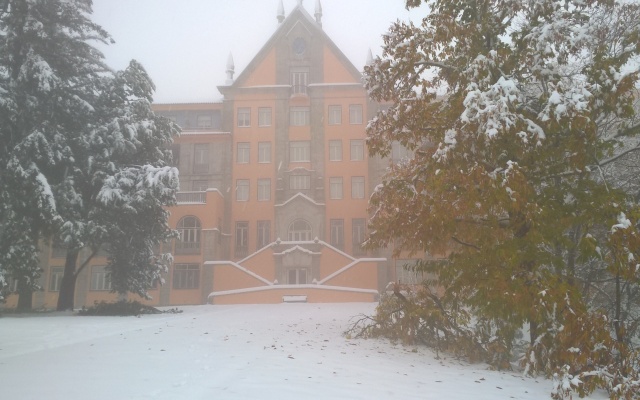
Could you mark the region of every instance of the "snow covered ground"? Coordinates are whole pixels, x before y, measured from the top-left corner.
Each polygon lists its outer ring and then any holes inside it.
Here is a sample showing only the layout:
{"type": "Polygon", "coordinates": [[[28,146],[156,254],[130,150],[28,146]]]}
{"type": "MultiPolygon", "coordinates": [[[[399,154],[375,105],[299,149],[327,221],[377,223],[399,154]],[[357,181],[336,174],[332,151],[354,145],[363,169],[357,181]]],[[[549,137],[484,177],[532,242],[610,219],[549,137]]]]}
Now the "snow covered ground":
{"type": "MultiPolygon", "coordinates": [[[[342,334],[352,317],[362,313],[372,314],[375,304],[296,304],[181,307],[182,314],[147,315],[140,317],[83,317],[65,314],[0,317],[0,392],[3,399],[320,399],[475,399],[549,399],[551,381],[524,378],[516,372],[491,372],[483,365],[469,365],[450,358],[439,359],[428,349],[395,345],[383,340],[346,339],[342,334]]],[[[601,394],[590,399],[607,398],[601,394]]]]}

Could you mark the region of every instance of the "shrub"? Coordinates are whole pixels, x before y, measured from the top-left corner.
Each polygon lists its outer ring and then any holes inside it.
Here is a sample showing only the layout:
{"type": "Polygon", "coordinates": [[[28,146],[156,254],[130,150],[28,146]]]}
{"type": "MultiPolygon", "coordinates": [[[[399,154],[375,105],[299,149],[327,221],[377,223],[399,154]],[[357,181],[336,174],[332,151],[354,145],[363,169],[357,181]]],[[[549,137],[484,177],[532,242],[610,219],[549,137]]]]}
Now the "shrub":
{"type": "Polygon", "coordinates": [[[129,301],[107,302],[103,301],[101,302],[97,302],[91,307],[87,308],[83,307],[79,312],[79,315],[88,316],[138,316],[144,314],[177,313],[181,313],[183,311],[175,308],[164,311],[158,310],[157,308],[147,305],[145,305],[137,301],[129,301]]]}

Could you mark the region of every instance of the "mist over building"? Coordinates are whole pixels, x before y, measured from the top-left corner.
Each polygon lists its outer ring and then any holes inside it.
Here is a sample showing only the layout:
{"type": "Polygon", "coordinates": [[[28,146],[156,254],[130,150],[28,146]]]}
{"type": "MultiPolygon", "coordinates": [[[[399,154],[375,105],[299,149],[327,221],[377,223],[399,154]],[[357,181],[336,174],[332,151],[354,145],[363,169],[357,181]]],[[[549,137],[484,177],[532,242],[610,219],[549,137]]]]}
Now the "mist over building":
{"type": "MultiPolygon", "coordinates": [[[[275,31],[243,71],[236,71],[232,54],[227,55],[225,85],[217,87],[223,98],[220,102],[154,104],[154,111],[175,121],[183,129],[172,148],[174,164],[180,171],[180,191],[177,196],[178,205],[171,208],[170,224],[181,236],[168,246],[175,259],[163,285],[157,285],[149,291],[153,299],[148,304],[161,306],[186,304],[275,303],[286,301],[330,302],[375,301],[390,281],[415,281],[402,267],[406,260],[393,260],[390,249],[368,250],[362,247],[367,235],[368,199],[388,166],[407,154],[395,145],[390,159],[370,158],[366,145],[366,124],[381,107],[369,100],[362,83],[362,75],[322,29],[323,10],[320,0],[316,1],[311,13],[301,1],[286,15],[281,1],[274,18],[275,31]]],[[[78,276],[75,298],[75,307],[92,305],[97,301],[115,299],[105,266],[107,252],[102,252],[78,276]]],[[[44,249],[42,283],[43,291],[34,293],[34,307],[54,306],[63,273],[65,249],[54,246],[44,249]]]]}

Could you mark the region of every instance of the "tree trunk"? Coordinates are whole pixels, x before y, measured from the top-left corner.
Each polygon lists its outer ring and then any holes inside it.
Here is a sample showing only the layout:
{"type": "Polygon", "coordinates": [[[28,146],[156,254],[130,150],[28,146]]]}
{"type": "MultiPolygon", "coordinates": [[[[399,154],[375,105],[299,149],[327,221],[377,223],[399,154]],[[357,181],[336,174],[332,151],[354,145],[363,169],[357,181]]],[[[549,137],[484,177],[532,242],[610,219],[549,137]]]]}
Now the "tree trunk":
{"type": "Polygon", "coordinates": [[[618,263],[618,271],[615,278],[616,287],[615,298],[615,306],[614,327],[616,335],[616,339],[619,343],[623,343],[625,339],[624,328],[624,323],[622,320],[622,292],[621,285],[620,268],[618,263]]]}
{"type": "Polygon", "coordinates": [[[64,273],[61,284],[59,294],[57,306],[58,311],[72,310],[74,308],[75,288],[76,280],[77,276],[76,271],[76,267],[79,251],[77,250],[67,250],[64,273]]]}
{"type": "Polygon", "coordinates": [[[530,333],[529,331],[530,337],[530,342],[532,346],[537,340],[538,336],[538,323],[532,319],[529,321],[530,327],[530,333]]]}
{"type": "Polygon", "coordinates": [[[21,278],[18,282],[18,301],[16,311],[29,311],[32,309],[33,297],[33,291],[30,285],[26,282],[26,278],[21,278]]]}

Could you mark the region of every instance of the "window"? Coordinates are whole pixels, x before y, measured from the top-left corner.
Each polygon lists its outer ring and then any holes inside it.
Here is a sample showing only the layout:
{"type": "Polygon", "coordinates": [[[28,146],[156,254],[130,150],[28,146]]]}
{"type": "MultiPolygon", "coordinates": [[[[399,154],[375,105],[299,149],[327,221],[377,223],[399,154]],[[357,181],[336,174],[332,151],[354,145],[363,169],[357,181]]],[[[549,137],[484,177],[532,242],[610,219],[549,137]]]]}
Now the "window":
{"type": "Polygon", "coordinates": [[[270,200],[271,190],[271,180],[269,179],[258,179],[257,184],[258,191],[257,196],[257,200],[260,201],[268,201],[270,200]]]}
{"type": "Polygon", "coordinates": [[[339,105],[329,105],[328,108],[328,124],[331,125],[338,125],[342,123],[342,107],[339,105]]]}
{"type": "Polygon", "coordinates": [[[211,128],[212,126],[212,117],[209,115],[200,115],[198,116],[197,117],[197,128],[202,129],[207,128],[211,128]]]}
{"type": "Polygon", "coordinates": [[[290,126],[306,126],[310,124],[310,112],[309,107],[290,107],[290,126]]]}
{"type": "Polygon", "coordinates": [[[291,141],[290,144],[290,162],[310,162],[310,141],[291,141]]]}
{"type": "Polygon", "coordinates": [[[259,142],[258,145],[258,162],[261,163],[270,163],[271,161],[271,142],[259,142]]]}
{"type": "Polygon", "coordinates": [[[330,180],[330,198],[333,199],[342,199],[343,197],[343,178],[341,177],[330,177],[329,182],[330,180]]]}
{"type": "Polygon", "coordinates": [[[364,249],[362,248],[362,244],[365,239],[365,218],[356,218],[352,220],[352,236],[353,254],[359,255],[365,253],[364,249]]]}
{"type": "Polygon", "coordinates": [[[270,243],[270,221],[257,221],[257,249],[260,249],[266,246],[270,243]]]}
{"type": "Polygon", "coordinates": [[[344,249],[344,219],[330,219],[330,244],[335,247],[339,249],[344,249]]]}
{"type": "Polygon", "coordinates": [[[176,241],[175,250],[176,254],[200,254],[201,232],[201,225],[199,219],[193,216],[185,216],[178,222],[177,229],[179,236],[176,241]]]}
{"type": "Polygon", "coordinates": [[[340,140],[330,140],[329,143],[329,160],[332,161],[342,161],[342,141],[340,140]]]}
{"type": "Polygon", "coordinates": [[[198,289],[199,285],[200,269],[198,264],[174,264],[173,281],[173,289],[198,289]]]}
{"type": "Polygon", "coordinates": [[[290,178],[290,189],[293,190],[306,190],[310,189],[310,176],[308,175],[291,175],[290,178]]]}
{"type": "Polygon", "coordinates": [[[172,161],[171,165],[175,167],[179,167],[180,161],[180,145],[178,144],[173,144],[171,147],[172,161]]]}
{"type": "Polygon", "coordinates": [[[237,144],[237,160],[236,158],[237,163],[249,163],[250,161],[250,143],[246,142],[240,142],[238,143],[237,144]]]}
{"type": "Polygon", "coordinates": [[[398,283],[407,284],[417,285],[423,283],[427,276],[423,271],[417,271],[410,267],[415,264],[417,260],[409,259],[398,259],[395,261],[396,267],[396,280],[398,283]]]}
{"type": "Polygon", "coordinates": [[[406,147],[402,146],[399,142],[395,141],[392,142],[391,155],[392,161],[394,164],[398,163],[403,160],[411,157],[411,153],[406,147]]]}
{"type": "Polygon", "coordinates": [[[49,290],[49,291],[56,292],[60,290],[60,286],[61,284],[64,271],[64,267],[52,267],[50,271],[49,290]]]}
{"type": "Polygon", "coordinates": [[[236,180],[236,200],[239,201],[248,201],[249,199],[249,180],[245,179],[240,179],[236,180]]]}
{"type": "Polygon", "coordinates": [[[245,257],[248,253],[248,233],[249,223],[246,221],[240,221],[236,223],[235,251],[235,258],[241,258],[245,257]]]}
{"type": "Polygon", "coordinates": [[[8,277],[7,282],[7,288],[6,290],[10,293],[16,293],[18,290],[18,279],[16,279],[12,277],[8,277]]]}
{"type": "Polygon", "coordinates": [[[363,122],[363,118],[362,105],[358,104],[359,105],[350,105],[349,108],[349,114],[350,124],[362,124],[363,122]]]}
{"type": "Polygon", "coordinates": [[[194,166],[193,173],[207,173],[209,169],[209,144],[195,144],[194,149],[194,166]]]}
{"type": "Polygon", "coordinates": [[[308,284],[307,280],[308,272],[306,268],[293,268],[287,270],[287,284],[308,284]]]}
{"type": "Polygon", "coordinates": [[[91,281],[90,290],[95,291],[110,291],[112,288],[111,282],[110,275],[108,271],[105,266],[93,266],[91,270],[91,281]]]}
{"type": "Polygon", "coordinates": [[[207,190],[209,186],[208,181],[206,180],[196,180],[192,182],[192,190],[196,192],[202,192],[207,190]]]}
{"type": "Polygon", "coordinates": [[[351,180],[351,194],[352,198],[357,199],[363,199],[365,196],[365,178],[363,177],[352,177],[351,180]]]}
{"type": "Polygon", "coordinates": [[[308,74],[308,68],[296,68],[291,71],[291,78],[292,94],[307,94],[308,74]]]}
{"type": "Polygon", "coordinates": [[[237,109],[237,126],[240,127],[250,127],[251,123],[251,109],[249,108],[242,107],[237,109]]]}
{"type": "Polygon", "coordinates": [[[350,145],[350,157],[351,161],[360,161],[364,160],[364,144],[363,140],[351,140],[350,145]]]}
{"type": "Polygon", "coordinates": [[[272,113],[272,109],[269,107],[261,107],[259,108],[258,109],[258,118],[259,116],[258,125],[260,127],[266,127],[271,126],[272,113]]]}
{"type": "Polygon", "coordinates": [[[298,219],[291,223],[289,227],[288,234],[288,241],[310,241],[311,239],[312,232],[310,224],[306,220],[298,219]]]}

